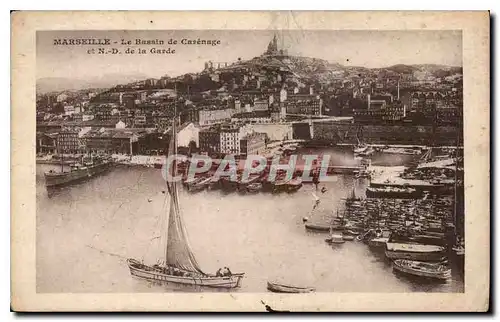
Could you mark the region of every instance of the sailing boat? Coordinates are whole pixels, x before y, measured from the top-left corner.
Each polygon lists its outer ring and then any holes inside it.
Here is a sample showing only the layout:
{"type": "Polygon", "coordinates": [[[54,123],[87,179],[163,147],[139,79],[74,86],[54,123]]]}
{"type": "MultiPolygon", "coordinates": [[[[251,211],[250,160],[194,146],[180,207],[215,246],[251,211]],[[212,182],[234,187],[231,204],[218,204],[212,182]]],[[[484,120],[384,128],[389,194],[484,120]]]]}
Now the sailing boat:
{"type": "MultiPolygon", "coordinates": [[[[189,244],[187,233],[180,210],[177,183],[167,181],[167,186],[169,202],[169,209],[168,218],[165,218],[162,224],[162,235],[164,242],[160,264],[152,265],[146,265],[135,259],[128,259],[127,262],[131,275],[148,280],[177,284],[229,289],[240,287],[245,273],[230,273],[228,268],[228,274],[219,274],[214,275],[205,273],[200,267],[192,250],[189,244]]],[[[177,153],[176,122],[174,117],[172,129],[172,135],[169,147],[169,155],[177,153]]],[[[173,174],[177,174],[177,165],[174,160],[172,168],[168,169],[173,174]]]]}
{"type": "Polygon", "coordinates": [[[358,143],[357,146],[354,147],[354,154],[357,155],[362,154],[367,151],[368,147],[368,146],[360,141],[358,135],[356,135],[357,143],[358,143]]]}

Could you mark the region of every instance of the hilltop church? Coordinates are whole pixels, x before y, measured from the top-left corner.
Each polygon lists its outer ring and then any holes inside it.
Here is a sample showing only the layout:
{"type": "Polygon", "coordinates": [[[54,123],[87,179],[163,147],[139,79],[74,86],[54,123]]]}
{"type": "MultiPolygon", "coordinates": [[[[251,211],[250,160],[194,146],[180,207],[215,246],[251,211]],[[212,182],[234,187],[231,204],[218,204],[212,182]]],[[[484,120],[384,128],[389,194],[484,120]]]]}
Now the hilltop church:
{"type": "Polygon", "coordinates": [[[288,54],[287,50],[283,48],[283,41],[281,41],[281,48],[278,48],[278,38],[276,34],[275,34],[273,38],[268,45],[267,49],[264,55],[271,56],[287,56],[288,54]]]}

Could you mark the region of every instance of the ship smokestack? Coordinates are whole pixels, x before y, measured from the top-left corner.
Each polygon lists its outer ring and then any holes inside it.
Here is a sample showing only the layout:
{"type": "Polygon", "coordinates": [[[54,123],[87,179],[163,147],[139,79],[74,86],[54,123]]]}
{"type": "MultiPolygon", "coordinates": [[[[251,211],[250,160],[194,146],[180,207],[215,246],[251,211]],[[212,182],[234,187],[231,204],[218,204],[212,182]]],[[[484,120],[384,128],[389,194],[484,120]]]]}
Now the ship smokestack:
{"type": "Polygon", "coordinates": [[[368,109],[370,109],[371,105],[371,96],[369,93],[367,96],[368,109]]]}

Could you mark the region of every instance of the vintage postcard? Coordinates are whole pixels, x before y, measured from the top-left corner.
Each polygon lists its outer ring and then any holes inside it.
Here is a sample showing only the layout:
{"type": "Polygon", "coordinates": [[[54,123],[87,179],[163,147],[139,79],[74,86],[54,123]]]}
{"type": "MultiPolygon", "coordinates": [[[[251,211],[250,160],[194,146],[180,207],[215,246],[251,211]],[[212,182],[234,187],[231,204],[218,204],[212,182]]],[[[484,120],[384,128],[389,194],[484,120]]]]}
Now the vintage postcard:
{"type": "Polygon", "coordinates": [[[12,14],[12,308],[17,311],[385,311],[486,311],[489,307],[489,12],[16,12],[12,14]]]}

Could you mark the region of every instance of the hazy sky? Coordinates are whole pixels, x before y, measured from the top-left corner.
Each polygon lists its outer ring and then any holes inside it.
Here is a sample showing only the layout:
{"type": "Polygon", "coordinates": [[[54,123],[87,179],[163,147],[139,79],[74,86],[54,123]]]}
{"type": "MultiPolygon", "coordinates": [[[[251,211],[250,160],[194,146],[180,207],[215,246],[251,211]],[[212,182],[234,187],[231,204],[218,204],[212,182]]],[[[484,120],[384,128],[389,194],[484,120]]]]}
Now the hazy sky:
{"type": "MultiPolygon", "coordinates": [[[[211,60],[217,62],[234,62],[240,57],[245,60],[259,55],[264,52],[274,33],[277,33],[290,54],[324,59],[346,65],[372,67],[382,67],[397,64],[438,64],[462,66],[462,42],[461,31],[290,31],[177,31],[41,31],[37,33],[37,78],[48,77],[64,77],[86,79],[98,77],[107,74],[142,74],[152,77],[159,77],[164,75],[175,76],[189,72],[197,72],[202,70],[205,61],[211,60]],[[144,39],[160,39],[165,41],[164,46],[129,46],[133,48],[143,47],[149,51],[152,47],[169,48],[167,41],[171,38],[179,40],[184,38],[193,39],[219,39],[222,43],[217,46],[193,45],[179,45],[169,46],[177,52],[171,55],[156,55],[148,53],[147,55],[88,55],[87,50],[96,46],[53,46],[54,38],[82,38],[109,38],[113,41],[144,39]]],[[[124,46],[112,45],[121,50],[125,50],[124,46]]]]}

